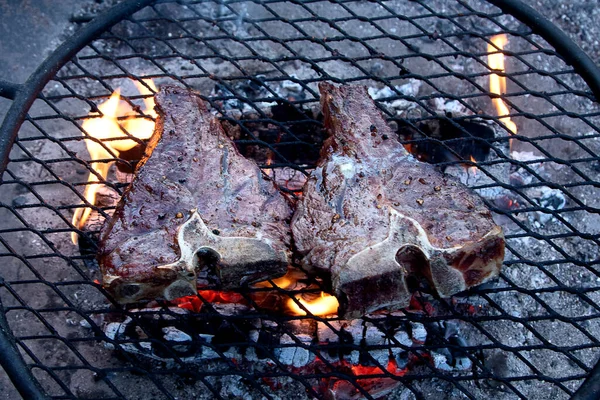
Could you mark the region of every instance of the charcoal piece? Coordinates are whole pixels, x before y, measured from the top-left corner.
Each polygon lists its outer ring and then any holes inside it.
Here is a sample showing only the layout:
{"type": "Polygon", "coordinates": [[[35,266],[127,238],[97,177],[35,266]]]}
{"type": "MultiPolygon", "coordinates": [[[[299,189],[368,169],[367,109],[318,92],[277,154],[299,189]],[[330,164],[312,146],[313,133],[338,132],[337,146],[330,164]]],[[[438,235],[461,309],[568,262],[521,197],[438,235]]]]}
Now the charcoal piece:
{"type": "Polygon", "coordinates": [[[419,122],[413,125],[407,124],[399,126],[398,133],[402,141],[411,141],[409,148],[411,153],[421,161],[435,164],[462,160],[470,161],[472,156],[475,160],[485,160],[490,151],[491,143],[495,137],[494,129],[482,123],[463,120],[451,120],[447,118],[439,117],[434,119],[419,122]]]}
{"type": "Polygon", "coordinates": [[[295,335],[295,340],[287,334],[283,334],[280,339],[280,345],[284,345],[275,349],[274,353],[282,364],[288,365],[292,365],[297,368],[301,367],[305,367],[315,360],[315,355],[309,350],[306,347],[310,345],[312,338],[311,336],[303,334],[295,335]],[[304,346],[298,345],[296,340],[301,342],[304,346]]]}
{"type": "Polygon", "coordinates": [[[398,330],[394,335],[394,340],[390,340],[389,342],[391,347],[398,347],[400,350],[411,347],[413,343],[412,342],[410,337],[406,331],[402,330],[398,330]]]}
{"type": "Polygon", "coordinates": [[[427,339],[427,331],[425,327],[422,323],[416,322],[411,322],[410,324],[411,330],[411,334],[412,340],[415,344],[420,345],[424,344],[427,339]]]}
{"type": "Polygon", "coordinates": [[[207,109],[197,94],[181,88],[166,87],[155,96],[159,116],[154,134],[150,140],[144,157],[138,164],[135,178],[124,194],[116,209],[113,217],[104,226],[101,234],[99,258],[105,288],[121,303],[129,303],[146,299],[163,298],[168,300],[196,293],[196,283],[199,273],[208,270],[215,274],[224,289],[234,289],[251,282],[282,275],[286,272],[290,237],[288,219],[291,214],[290,206],[269,179],[265,178],[255,163],[241,156],[216,119],[207,109]]]}
{"type": "Polygon", "coordinates": [[[504,238],[502,229],[493,222],[491,214],[480,198],[453,178],[441,174],[432,165],[419,162],[409,155],[393,133],[363,86],[336,86],[324,82],[320,86],[324,122],[330,136],[324,144],[318,164],[305,185],[292,222],[292,231],[297,250],[301,254],[303,266],[331,279],[332,289],[340,302],[339,315],[344,318],[357,317],[381,308],[397,309],[409,306],[410,296],[407,277],[416,276],[426,278],[441,297],[447,297],[497,276],[504,257],[504,238]]]}
{"type": "Polygon", "coordinates": [[[189,351],[192,340],[191,336],[184,332],[174,327],[165,327],[161,329],[164,334],[163,338],[172,344],[172,349],[178,352],[182,352],[189,351]]]}
{"type": "Polygon", "coordinates": [[[289,161],[298,164],[312,164],[318,159],[319,153],[319,149],[324,139],[325,133],[321,124],[314,121],[321,116],[314,116],[310,110],[299,108],[300,106],[287,103],[281,103],[272,107],[271,110],[274,120],[279,122],[287,128],[281,130],[275,142],[278,143],[278,152],[289,161]]]}

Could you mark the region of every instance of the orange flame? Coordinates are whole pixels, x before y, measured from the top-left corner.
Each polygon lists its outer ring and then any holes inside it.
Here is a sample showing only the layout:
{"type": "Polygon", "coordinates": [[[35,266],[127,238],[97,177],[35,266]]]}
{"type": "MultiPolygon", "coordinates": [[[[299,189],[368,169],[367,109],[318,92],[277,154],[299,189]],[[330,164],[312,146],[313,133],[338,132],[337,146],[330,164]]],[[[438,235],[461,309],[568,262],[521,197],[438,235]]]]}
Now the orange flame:
{"type": "MultiPolygon", "coordinates": [[[[322,316],[336,314],[339,306],[339,303],[336,297],[325,293],[321,292],[320,296],[313,300],[308,301],[303,299],[299,296],[296,296],[296,300],[313,315],[318,316],[322,316]]],[[[306,311],[299,306],[294,299],[289,299],[287,304],[292,314],[302,316],[307,315],[306,311]]]]}
{"type": "Polygon", "coordinates": [[[279,278],[273,279],[270,281],[263,281],[255,283],[253,287],[262,288],[269,288],[274,287],[278,288],[285,289],[289,288],[295,281],[290,272],[287,273],[287,274],[279,278]]]}
{"type": "MultiPolygon", "coordinates": [[[[508,40],[506,34],[500,34],[492,37],[491,40],[492,43],[488,44],[488,65],[491,70],[496,71],[505,72],[504,57],[502,51],[508,40]]],[[[509,115],[510,111],[504,101],[499,97],[494,97],[492,101],[499,117],[499,119],[512,134],[517,134],[517,126],[511,119],[509,115]]],[[[489,78],[490,92],[498,96],[502,95],[506,93],[506,77],[498,75],[497,73],[492,73],[489,78]]],[[[510,150],[512,151],[512,139],[509,143],[510,150]]]]}
{"type": "MultiPolygon", "coordinates": [[[[121,152],[129,150],[136,146],[139,142],[131,138],[148,139],[152,135],[154,128],[154,122],[136,115],[128,104],[120,101],[120,89],[116,89],[109,99],[98,106],[102,116],[95,118],[89,118],[81,125],[85,135],[96,140],[84,140],[91,159],[90,164],[95,173],[90,172],[84,192],[85,204],[95,204],[97,191],[107,177],[109,169],[114,161],[106,161],[117,157],[121,152]],[[118,117],[131,116],[119,124],[118,117]]],[[[73,216],[72,223],[78,230],[83,227],[91,212],[89,207],[77,208],[73,216]]],[[[139,92],[143,95],[149,95],[158,90],[151,78],[143,81],[146,85],[139,82],[135,82],[139,92]]],[[[156,117],[153,97],[144,98],[144,113],[149,116],[156,117]]],[[[74,244],[78,243],[78,236],[76,232],[72,232],[71,237],[74,244]]]]}
{"type": "MultiPolygon", "coordinates": [[[[477,166],[473,166],[475,165],[468,167],[468,173],[474,176],[478,175],[477,174],[477,170],[478,170],[477,166]]],[[[470,161],[477,163],[476,162],[475,158],[471,155],[470,157],[470,161]]]]}

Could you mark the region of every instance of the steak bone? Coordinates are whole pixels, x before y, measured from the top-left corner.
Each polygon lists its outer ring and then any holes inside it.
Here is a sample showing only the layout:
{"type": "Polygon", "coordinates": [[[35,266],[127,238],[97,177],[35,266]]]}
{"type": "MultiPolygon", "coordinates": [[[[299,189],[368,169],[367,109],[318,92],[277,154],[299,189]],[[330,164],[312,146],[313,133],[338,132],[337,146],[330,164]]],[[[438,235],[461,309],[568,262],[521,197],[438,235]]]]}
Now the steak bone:
{"type": "Polygon", "coordinates": [[[196,210],[189,219],[179,228],[177,241],[181,252],[180,259],[173,263],[157,266],[159,270],[174,271],[179,277],[163,291],[164,298],[169,300],[196,293],[197,272],[207,268],[213,268],[221,283],[225,287],[266,279],[279,274],[280,265],[286,262],[286,256],[282,251],[277,251],[269,244],[267,239],[240,237],[222,237],[210,231],[196,210]]]}
{"type": "Polygon", "coordinates": [[[407,279],[416,275],[427,279],[441,297],[447,297],[471,287],[470,280],[484,281],[492,277],[497,269],[497,255],[495,250],[502,249],[503,237],[502,229],[496,226],[479,240],[460,246],[445,248],[438,248],[432,245],[423,227],[415,220],[390,207],[389,211],[390,223],[389,233],[385,240],[361,251],[349,259],[345,267],[332,277],[332,285],[340,302],[339,314],[347,318],[355,318],[384,307],[408,306],[411,296],[407,279]]]}

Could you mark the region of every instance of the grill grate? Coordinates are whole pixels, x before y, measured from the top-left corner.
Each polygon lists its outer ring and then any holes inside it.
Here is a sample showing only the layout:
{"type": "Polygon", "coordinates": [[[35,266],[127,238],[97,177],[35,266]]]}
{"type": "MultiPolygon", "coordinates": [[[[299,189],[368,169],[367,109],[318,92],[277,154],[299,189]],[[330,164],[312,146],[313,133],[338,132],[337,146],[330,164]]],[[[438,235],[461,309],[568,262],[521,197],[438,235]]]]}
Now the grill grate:
{"type": "MultiPolygon", "coordinates": [[[[135,398],[143,387],[144,395],[169,398],[288,397],[323,396],[319,384],[332,379],[348,382],[360,396],[373,398],[347,368],[327,361],[317,371],[302,371],[281,363],[275,353],[285,345],[256,345],[266,356],[268,367],[240,363],[218,347],[221,360],[194,365],[184,361],[176,348],[151,337],[172,361],[164,366],[122,350],[135,340],[110,340],[98,322],[130,316],[145,334],[151,334],[140,315],[111,303],[98,283],[92,255],[83,255],[70,242],[71,216],[82,204],[87,174],[93,170],[84,142],[99,140],[86,136],[80,125],[119,86],[126,100],[139,109],[140,99],[130,81],[153,78],[158,85],[176,84],[199,90],[215,110],[233,127],[239,148],[262,163],[266,171],[287,167],[307,174],[318,153],[323,134],[317,111],[320,80],[390,89],[378,102],[392,124],[420,129],[422,123],[440,119],[466,134],[455,142],[474,140],[461,122],[485,122],[496,131],[494,140],[475,139],[491,146],[488,157],[474,162],[479,177],[466,182],[481,194],[507,233],[507,259],[499,281],[451,299],[431,301],[436,311],[407,311],[402,315],[386,315],[385,322],[397,325],[419,323],[431,328],[450,321],[459,325],[468,345],[460,347],[432,328],[426,343],[407,347],[392,340],[384,348],[401,348],[421,362],[401,377],[381,369],[373,375],[401,382],[390,398],[567,398],[574,394],[598,360],[600,329],[599,217],[600,113],[587,84],[544,39],[494,6],[479,0],[453,0],[397,2],[352,0],[285,2],[276,0],[260,1],[159,1],[124,19],[85,46],[49,81],[29,111],[14,144],[2,183],[0,244],[1,274],[0,297],[9,324],[23,357],[46,392],[54,398],[96,397],[109,398],[135,398]],[[508,33],[506,53],[508,92],[503,97],[520,132],[512,137],[513,153],[508,150],[510,134],[493,110],[488,85],[487,47],[493,34],[508,33]],[[464,351],[474,366],[468,371],[447,373],[433,367],[425,354],[445,347],[464,351]],[[267,110],[272,103],[298,111],[292,120],[276,120],[267,110]],[[501,194],[510,196],[519,205],[507,209],[493,199],[501,194]],[[418,82],[418,92],[410,93],[400,87],[418,82]],[[284,85],[302,96],[282,96],[284,85]],[[107,350],[101,343],[111,342],[118,351],[107,350]],[[556,197],[565,199],[564,207],[555,206],[556,197]],[[441,114],[439,103],[454,109],[441,114]]],[[[318,317],[293,317],[268,314],[254,302],[250,315],[228,316],[214,308],[202,318],[217,318],[238,334],[243,346],[251,342],[241,323],[259,317],[318,357],[324,349],[317,343],[302,343],[289,325],[295,321],[325,321],[318,317]]],[[[464,160],[457,158],[439,164],[444,170],[464,176],[464,160]]],[[[405,145],[436,144],[449,147],[452,143],[424,137],[407,139],[405,145]]],[[[155,312],[186,324],[186,318],[163,306],[155,312]]],[[[111,176],[105,184],[121,193],[123,186],[111,176]]],[[[93,232],[79,232],[93,244],[93,232]]],[[[367,323],[382,324],[376,317],[365,317],[367,323]]],[[[110,208],[92,208],[106,216],[110,208]]],[[[241,294],[251,303],[250,292],[241,294]]]]}

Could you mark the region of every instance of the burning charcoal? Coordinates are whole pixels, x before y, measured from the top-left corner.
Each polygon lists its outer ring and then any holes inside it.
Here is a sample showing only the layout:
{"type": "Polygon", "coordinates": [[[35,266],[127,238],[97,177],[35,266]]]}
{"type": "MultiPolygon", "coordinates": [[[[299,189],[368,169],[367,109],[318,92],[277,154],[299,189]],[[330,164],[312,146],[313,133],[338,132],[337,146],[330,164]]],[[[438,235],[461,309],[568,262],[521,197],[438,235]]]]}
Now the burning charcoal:
{"type": "Polygon", "coordinates": [[[408,367],[409,361],[409,355],[408,351],[404,351],[395,355],[394,359],[396,363],[398,369],[402,370],[408,367]]]}
{"type": "Polygon", "coordinates": [[[457,100],[453,100],[442,98],[436,97],[434,100],[434,106],[437,112],[444,115],[459,116],[467,114],[467,110],[465,106],[457,100]]]}
{"type": "Polygon", "coordinates": [[[384,334],[375,326],[369,322],[366,322],[363,331],[362,339],[360,341],[361,353],[360,351],[359,363],[362,365],[378,365],[372,362],[375,360],[379,365],[386,366],[389,360],[390,352],[388,349],[373,349],[372,346],[384,345],[386,341],[384,334]]]}
{"type": "MultiPolygon", "coordinates": [[[[272,138],[265,137],[261,134],[261,139],[271,143],[276,143],[278,152],[289,161],[299,164],[312,164],[317,160],[325,135],[324,129],[320,123],[316,122],[319,118],[310,111],[288,103],[282,103],[272,107],[271,111],[273,115],[272,118],[287,129],[279,129],[274,133],[272,138]],[[293,142],[293,145],[286,145],[287,142],[293,142]]],[[[276,161],[285,161],[283,160],[273,160],[276,161]]]]}
{"type": "Polygon", "coordinates": [[[387,86],[380,89],[372,88],[373,87],[368,88],[368,92],[371,97],[376,100],[382,100],[383,105],[399,114],[403,111],[416,107],[418,104],[413,101],[398,97],[416,97],[422,84],[422,81],[414,79],[410,79],[407,83],[398,86],[394,86],[394,90],[387,86]]]}
{"type": "Polygon", "coordinates": [[[376,345],[383,344],[385,340],[384,334],[375,326],[371,323],[367,322],[363,331],[363,340],[365,344],[370,345],[376,345]]]}
{"type": "MultiPolygon", "coordinates": [[[[544,186],[538,190],[533,190],[529,191],[530,196],[534,197],[540,206],[546,209],[555,211],[560,210],[566,205],[566,199],[562,191],[556,189],[552,189],[544,186]]],[[[544,225],[554,217],[550,212],[538,211],[534,215],[541,225],[544,225]]]]}
{"type": "MultiPolygon", "coordinates": [[[[150,342],[144,341],[137,341],[134,343],[128,343],[129,337],[127,337],[126,332],[132,321],[129,317],[123,322],[113,322],[108,324],[104,329],[104,334],[110,339],[119,342],[118,348],[124,351],[137,354],[152,355],[152,346],[150,342]]],[[[104,346],[108,349],[115,350],[117,347],[111,343],[105,341],[104,346]]]]}
{"type": "Polygon", "coordinates": [[[333,320],[325,322],[317,321],[317,336],[320,343],[333,343],[340,342],[341,336],[345,341],[348,336],[355,338],[361,338],[363,329],[361,320],[357,319],[347,321],[343,320],[337,321],[333,320]]]}
{"type": "Polygon", "coordinates": [[[416,344],[420,345],[424,344],[427,338],[427,331],[425,327],[422,323],[415,322],[411,322],[410,324],[411,328],[411,337],[414,344],[416,344]]]}
{"type": "Polygon", "coordinates": [[[389,362],[390,356],[390,351],[387,349],[372,349],[370,350],[361,352],[359,359],[359,364],[367,366],[381,366],[385,368],[389,362]]]}
{"type": "MultiPolygon", "coordinates": [[[[410,336],[409,337],[408,333],[403,330],[398,330],[394,335],[394,339],[402,346],[409,348],[411,347],[413,343],[410,336]]],[[[390,341],[390,345],[395,346],[397,346],[395,342],[390,341]]]]}
{"type": "Polygon", "coordinates": [[[509,211],[512,210],[517,209],[519,208],[519,204],[517,200],[513,196],[506,194],[504,195],[500,195],[494,198],[493,197],[494,203],[494,205],[501,210],[509,211]]]}
{"type": "Polygon", "coordinates": [[[273,321],[263,320],[262,323],[262,327],[259,331],[258,335],[257,344],[255,351],[256,355],[259,359],[268,359],[273,357],[273,353],[271,349],[275,348],[280,342],[281,335],[278,324],[273,321]]]}
{"type": "Polygon", "coordinates": [[[434,368],[438,370],[448,372],[452,371],[452,367],[449,364],[448,356],[435,351],[431,351],[430,353],[432,358],[434,368]]]}
{"type": "Polygon", "coordinates": [[[442,321],[440,324],[443,329],[443,335],[446,340],[450,338],[459,334],[459,326],[457,322],[453,321],[442,321]]]}
{"type": "MultiPolygon", "coordinates": [[[[104,332],[107,337],[112,340],[119,340],[125,332],[127,322],[131,322],[131,318],[122,323],[116,322],[112,322],[106,325],[104,332]]],[[[108,348],[115,348],[111,343],[107,343],[104,345],[108,348]]]]}
{"type": "Polygon", "coordinates": [[[214,311],[222,316],[230,316],[247,315],[251,310],[251,308],[243,304],[237,303],[212,303],[211,306],[214,310],[214,311]]]}
{"type": "Polygon", "coordinates": [[[191,338],[188,334],[173,327],[166,327],[161,330],[164,332],[164,336],[163,336],[165,340],[176,342],[191,342],[191,338]]]}
{"type": "Polygon", "coordinates": [[[168,341],[175,343],[184,343],[187,345],[175,345],[171,348],[176,351],[183,352],[188,351],[190,348],[189,344],[191,343],[192,339],[188,334],[173,327],[166,327],[162,329],[164,334],[163,338],[168,341]]]}
{"type": "MultiPolygon", "coordinates": [[[[275,350],[275,354],[278,358],[280,362],[286,365],[292,365],[295,367],[304,367],[314,360],[315,355],[306,348],[297,345],[293,346],[280,347],[275,350]]],[[[297,342],[287,334],[283,334],[280,339],[280,344],[285,345],[293,345],[297,342]]],[[[313,338],[307,335],[299,334],[301,335],[296,335],[296,339],[301,341],[304,344],[309,346],[313,338]]]]}
{"type": "Polygon", "coordinates": [[[224,357],[229,359],[236,360],[240,360],[243,358],[238,348],[232,346],[227,350],[223,352],[224,357]]]}
{"type": "Polygon", "coordinates": [[[250,345],[244,350],[246,351],[242,353],[245,360],[250,362],[254,362],[259,360],[256,350],[255,344],[259,342],[260,334],[260,330],[251,330],[248,335],[248,341],[250,345]]]}
{"type": "Polygon", "coordinates": [[[455,360],[454,369],[460,371],[469,371],[472,367],[472,360],[467,357],[456,357],[455,360]]]}
{"type": "Polygon", "coordinates": [[[489,142],[495,138],[495,133],[492,128],[482,123],[463,120],[450,120],[445,117],[437,117],[433,119],[419,122],[414,125],[400,126],[398,133],[403,141],[414,141],[408,147],[411,153],[421,161],[435,164],[461,160],[485,160],[491,148],[489,142]]]}
{"type": "Polygon", "coordinates": [[[327,358],[331,361],[338,361],[350,355],[353,349],[353,344],[358,344],[361,339],[363,329],[361,320],[353,320],[351,321],[328,321],[327,323],[319,321],[317,323],[317,336],[318,340],[321,345],[328,345],[321,351],[321,355],[327,358]]]}
{"type": "Polygon", "coordinates": [[[205,334],[199,334],[198,337],[202,344],[201,349],[201,358],[206,360],[213,359],[217,359],[221,356],[215,351],[211,344],[214,337],[213,335],[205,334]]]}
{"type": "Polygon", "coordinates": [[[281,83],[282,88],[287,90],[290,91],[298,93],[302,91],[303,87],[299,84],[290,80],[286,80],[281,83]]]}
{"type": "Polygon", "coordinates": [[[210,97],[224,97],[222,98],[234,97],[230,99],[226,99],[221,102],[223,110],[236,110],[242,113],[247,113],[256,110],[247,102],[240,99],[245,98],[260,108],[267,108],[275,103],[269,103],[254,101],[257,99],[263,99],[272,96],[266,88],[264,81],[265,76],[261,75],[257,76],[247,80],[241,80],[237,81],[229,88],[221,84],[216,84],[210,97]]]}
{"type": "Polygon", "coordinates": [[[304,334],[316,337],[317,322],[312,319],[301,319],[299,320],[294,320],[286,321],[284,325],[285,325],[284,331],[296,335],[304,334]]]}

